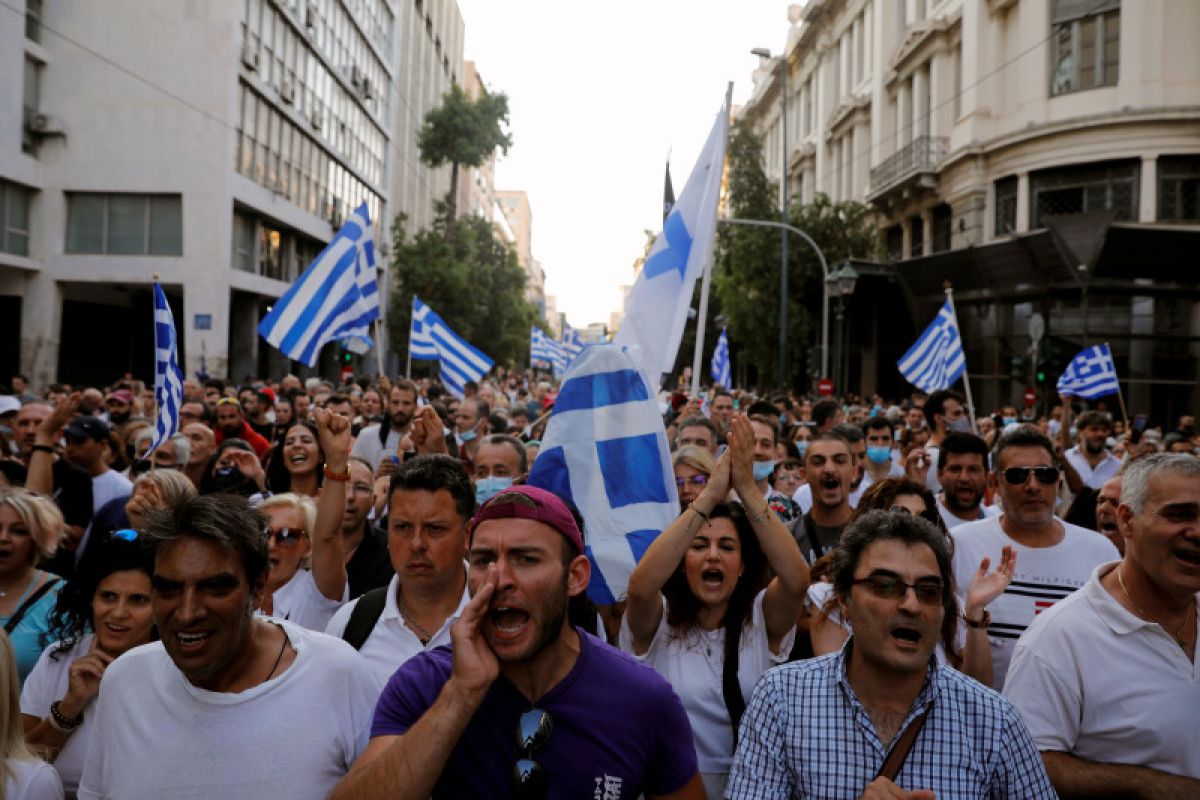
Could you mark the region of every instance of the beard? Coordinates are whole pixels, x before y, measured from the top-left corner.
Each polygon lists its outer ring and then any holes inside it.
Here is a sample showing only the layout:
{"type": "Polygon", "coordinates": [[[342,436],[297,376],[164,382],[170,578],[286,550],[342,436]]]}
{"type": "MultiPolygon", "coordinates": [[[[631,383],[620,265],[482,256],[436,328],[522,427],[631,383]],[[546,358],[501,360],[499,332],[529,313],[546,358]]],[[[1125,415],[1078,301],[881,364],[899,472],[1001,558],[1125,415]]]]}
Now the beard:
{"type": "Polygon", "coordinates": [[[1106,448],[1104,440],[1089,440],[1085,440],[1085,450],[1091,455],[1098,455],[1103,452],[1106,448]]]}
{"type": "Polygon", "coordinates": [[[392,426],[398,429],[402,429],[409,425],[413,417],[412,413],[404,411],[392,412],[391,416],[392,426]]]}

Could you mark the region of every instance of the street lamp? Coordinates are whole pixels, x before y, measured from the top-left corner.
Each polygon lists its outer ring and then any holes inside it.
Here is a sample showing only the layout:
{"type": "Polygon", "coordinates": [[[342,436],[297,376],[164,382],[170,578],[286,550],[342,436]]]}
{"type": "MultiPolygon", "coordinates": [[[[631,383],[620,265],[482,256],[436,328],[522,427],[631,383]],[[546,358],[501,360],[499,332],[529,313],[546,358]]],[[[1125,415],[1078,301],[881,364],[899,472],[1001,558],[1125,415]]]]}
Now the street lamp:
{"type": "Polygon", "coordinates": [[[837,356],[835,363],[838,371],[837,384],[844,393],[848,370],[848,337],[844,330],[844,309],[846,299],[853,294],[858,276],[857,271],[847,262],[842,267],[831,272],[826,279],[828,294],[837,299],[836,313],[837,317],[837,338],[836,342],[837,356]]]}
{"type": "MultiPolygon", "coordinates": [[[[787,337],[788,281],[788,233],[784,229],[781,233],[781,260],[779,334],[779,374],[780,388],[786,391],[788,387],[786,370],[787,364],[787,337]]],[[[781,223],[787,225],[789,221],[788,160],[787,127],[788,67],[785,47],[785,52],[779,59],[777,66],[782,76],[781,107],[781,129],[782,151],[780,187],[781,203],[781,223]]],[[[768,48],[753,48],[750,53],[764,59],[773,58],[768,48]]]]}

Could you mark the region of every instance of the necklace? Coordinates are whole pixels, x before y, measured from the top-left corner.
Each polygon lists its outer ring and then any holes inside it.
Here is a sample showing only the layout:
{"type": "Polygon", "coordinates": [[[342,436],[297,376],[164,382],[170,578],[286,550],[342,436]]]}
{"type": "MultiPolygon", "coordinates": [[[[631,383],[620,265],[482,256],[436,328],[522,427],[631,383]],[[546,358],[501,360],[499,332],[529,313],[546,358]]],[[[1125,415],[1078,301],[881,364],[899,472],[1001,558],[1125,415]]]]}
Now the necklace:
{"type": "MultiPolygon", "coordinates": [[[[1119,585],[1128,600],[1139,616],[1148,621],[1153,621],[1147,613],[1133,600],[1124,583],[1123,578],[1123,565],[1117,569],[1117,576],[1119,585]]],[[[1194,601],[1185,614],[1182,621],[1171,635],[1179,646],[1186,652],[1187,650],[1187,644],[1185,638],[1181,636],[1182,630],[1187,623],[1191,616],[1191,612],[1195,605],[1194,601]]],[[[1166,631],[1165,627],[1160,623],[1155,623],[1160,625],[1166,631]]]]}
{"type": "Polygon", "coordinates": [[[279,629],[283,635],[283,641],[279,652],[272,668],[265,680],[270,680],[274,675],[280,664],[288,643],[288,638],[286,633],[280,625],[279,629]]]}
{"type": "Polygon", "coordinates": [[[434,637],[430,633],[417,622],[410,614],[405,605],[402,589],[399,594],[399,610],[402,618],[408,626],[412,628],[417,634],[422,645],[426,645],[434,637]]]}
{"type": "MultiPolygon", "coordinates": [[[[11,590],[15,587],[15,583],[6,587],[2,590],[0,590],[0,598],[6,598],[11,590]]],[[[37,574],[36,569],[33,574],[35,578],[37,574]]]]}

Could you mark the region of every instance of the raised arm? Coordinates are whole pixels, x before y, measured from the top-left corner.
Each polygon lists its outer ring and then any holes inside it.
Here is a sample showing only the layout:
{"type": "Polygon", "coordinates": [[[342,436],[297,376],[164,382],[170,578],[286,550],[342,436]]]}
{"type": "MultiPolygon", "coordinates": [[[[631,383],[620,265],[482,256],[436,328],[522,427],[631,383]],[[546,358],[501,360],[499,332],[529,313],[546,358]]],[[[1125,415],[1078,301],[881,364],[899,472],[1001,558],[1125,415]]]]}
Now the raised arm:
{"type": "Polygon", "coordinates": [[[768,585],[763,602],[763,610],[770,647],[775,650],[785,635],[794,627],[810,581],[809,568],[794,538],[761,496],[753,477],[753,449],[754,433],[749,419],[742,413],[733,418],[728,439],[733,487],[741,499],[760,545],[775,576],[768,585]]]}
{"type": "Polygon", "coordinates": [[[325,409],[315,409],[313,413],[316,420],[322,450],[325,460],[326,477],[318,500],[315,530],[310,533],[312,547],[311,568],[314,581],[323,595],[332,600],[341,601],[344,595],[347,578],[345,563],[341,522],[345,508],[351,433],[349,420],[325,409]]]}
{"type": "MultiPolygon", "coordinates": [[[[1016,551],[1009,545],[1005,545],[1002,550],[1001,562],[995,571],[989,572],[990,558],[984,557],[978,570],[967,587],[962,615],[967,622],[981,622],[987,606],[1007,588],[1015,573],[1016,551]]],[[[962,672],[989,686],[994,679],[993,659],[986,628],[967,625],[966,640],[962,654],[962,672]]]]}
{"type": "Polygon", "coordinates": [[[35,440],[35,449],[30,455],[26,485],[29,490],[48,497],[53,495],[53,473],[54,453],[43,448],[54,448],[59,442],[63,429],[75,414],[81,402],[82,394],[77,391],[69,396],[58,400],[51,415],[45,418],[37,430],[35,440]]]}
{"type": "Polygon", "coordinates": [[[1089,761],[1064,752],[1043,751],[1041,755],[1052,784],[1062,798],[1127,798],[1133,800],[1191,800],[1200,796],[1200,781],[1141,766],[1114,764],[1089,761]]]}
{"type": "Polygon", "coordinates": [[[717,504],[724,501],[729,489],[731,453],[727,450],[719,459],[700,496],[655,539],[647,549],[629,579],[627,603],[625,613],[633,638],[635,653],[639,655],[646,652],[659,625],[663,611],[661,589],[678,567],[697,532],[706,524],[708,515],[717,504]]]}

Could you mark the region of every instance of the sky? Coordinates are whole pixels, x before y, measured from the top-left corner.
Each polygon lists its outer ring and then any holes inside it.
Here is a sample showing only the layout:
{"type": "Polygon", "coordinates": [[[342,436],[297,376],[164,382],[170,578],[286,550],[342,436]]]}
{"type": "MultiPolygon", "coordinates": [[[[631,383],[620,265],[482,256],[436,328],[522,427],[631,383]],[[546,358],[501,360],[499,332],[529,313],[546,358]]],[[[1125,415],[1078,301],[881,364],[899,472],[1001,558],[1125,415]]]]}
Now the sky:
{"type": "Polygon", "coordinates": [[[778,54],[787,38],[787,2],[772,0],[625,0],[585,3],[574,0],[457,0],[465,22],[465,59],[474,61],[486,86],[509,95],[512,147],[496,166],[496,188],[527,191],[533,215],[532,250],[546,272],[546,288],[574,328],[607,321],[620,304],[619,285],[633,283],[633,262],[643,253],[646,229],[660,230],[664,166],[669,152],[675,191],[682,190],[732,80],[734,105],[746,102],[752,90],[751,76],[759,61],[749,50],[763,46],[778,54]]]}

